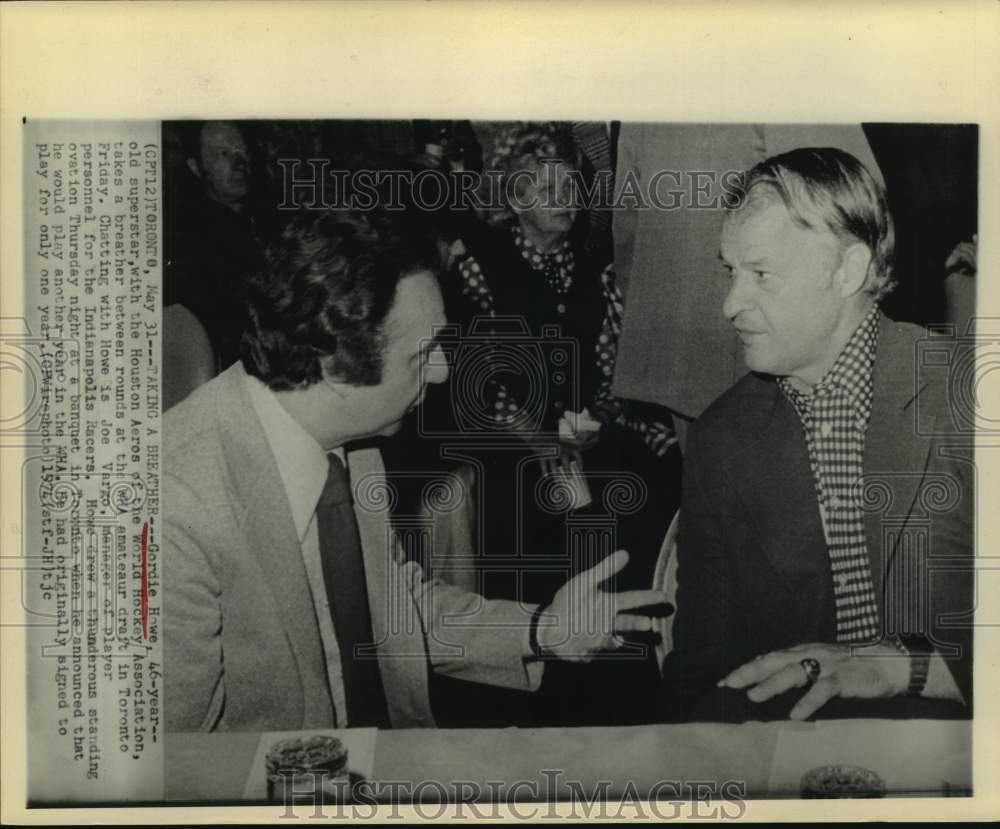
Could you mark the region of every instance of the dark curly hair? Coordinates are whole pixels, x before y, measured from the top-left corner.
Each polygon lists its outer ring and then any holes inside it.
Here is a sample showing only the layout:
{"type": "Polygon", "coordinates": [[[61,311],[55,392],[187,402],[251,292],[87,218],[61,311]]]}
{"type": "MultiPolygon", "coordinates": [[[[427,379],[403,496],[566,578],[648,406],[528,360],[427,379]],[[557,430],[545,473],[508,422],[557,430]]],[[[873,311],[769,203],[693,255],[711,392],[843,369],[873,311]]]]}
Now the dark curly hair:
{"type": "Polygon", "coordinates": [[[264,268],[249,278],[244,297],[247,319],[241,343],[241,359],[246,370],[275,390],[301,388],[320,381],[326,373],[350,384],[375,385],[381,381],[385,318],[392,307],[399,279],[417,270],[434,270],[434,251],[399,229],[399,222],[347,210],[297,215],[266,251],[264,268]]]}

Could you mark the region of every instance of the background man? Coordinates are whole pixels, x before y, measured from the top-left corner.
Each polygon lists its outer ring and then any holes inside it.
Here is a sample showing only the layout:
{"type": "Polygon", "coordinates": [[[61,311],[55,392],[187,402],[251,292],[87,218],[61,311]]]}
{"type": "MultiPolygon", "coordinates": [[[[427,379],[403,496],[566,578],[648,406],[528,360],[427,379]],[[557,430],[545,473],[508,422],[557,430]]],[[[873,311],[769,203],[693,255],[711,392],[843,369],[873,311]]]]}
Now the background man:
{"type": "Polygon", "coordinates": [[[893,228],[883,189],[856,158],[836,149],[800,149],[765,160],[747,174],[743,204],[725,218],[720,255],[731,280],[723,311],[737,331],[750,373],[717,400],[691,429],[681,512],[675,648],[663,666],[671,716],[696,719],[781,717],[806,718],[825,705],[824,714],[901,711],[899,704],[826,704],[834,698],[890,697],[907,694],[971,705],[971,612],[972,490],[971,439],[935,437],[951,430],[946,382],[915,370],[922,329],[889,321],[879,311],[879,301],[892,287],[893,228]],[[937,503],[928,494],[935,487],[948,494],[937,503]]]}
{"type": "Polygon", "coordinates": [[[239,342],[242,329],[241,296],[248,277],[263,264],[263,244],[268,238],[267,222],[261,223],[253,197],[253,176],[251,150],[237,122],[210,121],[185,124],[184,142],[188,168],[198,188],[192,191],[179,190],[170,194],[168,206],[172,231],[168,239],[165,304],[178,303],[188,308],[205,327],[216,353],[218,365],[223,369],[239,358],[239,342]]]}
{"type": "Polygon", "coordinates": [[[424,577],[417,563],[403,561],[386,517],[386,490],[380,458],[370,439],[395,433],[405,415],[421,403],[428,383],[441,383],[448,375],[432,333],[445,322],[441,296],[426,258],[348,215],[295,218],[268,252],[266,266],[248,283],[248,321],[239,362],[167,413],[165,426],[166,592],[164,599],[167,714],[169,730],[263,730],[357,726],[433,726],[428,697],[427,666],[472,680],[525,690],[538,687],[545,655],[581,662],[620,644],[613,631],[650,630],[650,618],[615,612],[663,601],[658,592],[604,593],[599,584],[625,566],[627,554],[619,552],[565,584],[545,611],[513,601],[492,601],[424,577]]]}

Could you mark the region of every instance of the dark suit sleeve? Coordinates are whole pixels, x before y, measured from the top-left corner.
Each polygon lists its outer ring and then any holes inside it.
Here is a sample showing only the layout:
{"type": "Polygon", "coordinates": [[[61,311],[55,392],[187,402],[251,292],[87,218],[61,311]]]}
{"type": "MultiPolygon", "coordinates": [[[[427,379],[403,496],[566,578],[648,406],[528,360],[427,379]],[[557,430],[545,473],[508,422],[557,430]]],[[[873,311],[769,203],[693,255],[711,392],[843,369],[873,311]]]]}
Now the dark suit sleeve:
{"type": "Polygon", "coordinates": [[[665,719],[676,721],[690,718],[697,700],[712,689],[729,668],[731,644],[741,626],[740,613],[734,600],[735,576],[730,561],[732,553],[726,534],[735,524],[724,512],[724,495],[701,445],[703,438],[696,425],[690,432],[684,464],[684,481],[678,544],[678,571],[677,610],[673,630],[674,648],[665,661],[663,675],[666,700],[665,719]]]}
{"type": "Polygon", "coordinates": [[[957,485],[957,504],[944,503],[942,511],[934,516],[930,552],[933,562],[929,569],[931,609],[930,627],[932,643],[942,655],[970,711],[972,706],[973,672],[973,623],[971,612],[976,602],[975,591],[973,514],[974,504],[974,471],[971,442],[949,439],[932,447],[932,467],[940,462],[948,479],[957,485]]]}

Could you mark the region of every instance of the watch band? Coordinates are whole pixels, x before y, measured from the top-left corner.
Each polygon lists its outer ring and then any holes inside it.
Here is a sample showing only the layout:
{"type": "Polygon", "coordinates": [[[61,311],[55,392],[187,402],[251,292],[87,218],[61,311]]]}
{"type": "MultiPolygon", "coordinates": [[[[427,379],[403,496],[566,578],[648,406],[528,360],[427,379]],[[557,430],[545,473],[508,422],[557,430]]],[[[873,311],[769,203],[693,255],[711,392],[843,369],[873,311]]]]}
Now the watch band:
{"type": "Polygon", "coordinates": [[[922,696],[928,677],[930,658],[930,653],[911,653],[910,658],[910,677],[906,695],[910,697],[918,697],[922,696]]]}
{"type": "Polygon", "coordinates": [[[538,640],[538,627],[541,615],[544,609],[541,603],[532,614],[529,625],[529,646],[534,657],[539,660],[545,660],[548,656],[541,646],[538,640]]]}
{"type": "Polygon", "coordinates": [[[901,643],[908,653],[910,669],[908,686],[905,693],[910,697],[921,697],[927,683],[932,647],[926,638],[920,637],[900,637],[901,643]]]}

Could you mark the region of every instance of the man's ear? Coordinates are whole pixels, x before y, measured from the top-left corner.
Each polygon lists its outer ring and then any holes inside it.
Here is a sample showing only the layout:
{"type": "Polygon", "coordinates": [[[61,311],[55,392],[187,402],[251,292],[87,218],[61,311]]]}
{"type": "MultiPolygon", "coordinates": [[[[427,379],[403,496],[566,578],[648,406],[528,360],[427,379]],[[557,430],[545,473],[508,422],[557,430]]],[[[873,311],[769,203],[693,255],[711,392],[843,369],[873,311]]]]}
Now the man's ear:
{"type": "Polygon", "coordinates": [[[343,382],[333,371],[333,356],[327,356],[320,359],[322,378],[321,382],[342,399],[347,396],[351,388],[349,384],[343,382]]]}
{"type": "Polygon", "coordinates": [[[855,295],[864,289],[867,279],[872,260],[871,250],[864,243],[856,242],[847,247],[843,252],[837,275],[840,287],[841,296],[845,298],[855,295]]]}
{"type": "Polygon", "coordinates": [[[186,161],[187,166],[190,171],[196,178],[201,179],[201,171],[198,163],[193,157],[188,157],[186,161]]]}

